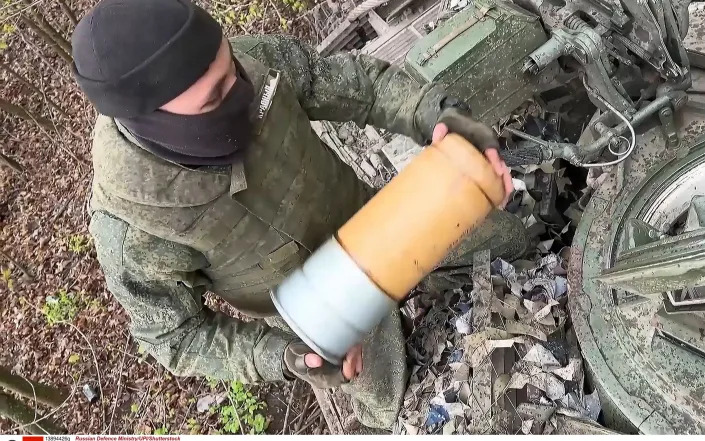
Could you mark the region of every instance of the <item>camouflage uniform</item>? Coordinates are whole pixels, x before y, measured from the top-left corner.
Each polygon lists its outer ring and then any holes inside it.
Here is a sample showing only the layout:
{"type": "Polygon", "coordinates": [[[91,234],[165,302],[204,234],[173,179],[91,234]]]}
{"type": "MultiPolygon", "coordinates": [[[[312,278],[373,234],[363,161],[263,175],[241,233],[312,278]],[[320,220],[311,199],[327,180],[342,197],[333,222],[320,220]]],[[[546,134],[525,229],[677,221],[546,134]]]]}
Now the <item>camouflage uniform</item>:
{"type": "MultiPolygon", "coordinates": [[[[200,375],[251,382],[284,380],[281,358],[286,345],[295,338],[277,316],[268,292],[346,221],[370,197],[371,192],[339,158],[322,144],[310,127],[310,120],[355,121],[361,125],[369,124],[407,135],[422,143],[437,117],[443,89],[432,85],[421,87],[400,70],[374,58],[341,54],[321,59],[314,50],[291,38],[274,36],[249,37],[231,39],[233,51],[255,86],[256,137],[243,156],[243,166],[188,168],[162,160],[139,147],[112,119],[100,115],[95,128],[93,149],[94,175],[90,229],[109,288],[131,317],[131,333],[156,359],[176,375],[200,375]],[[245,323],[205,308],[201,296],[210,289],[245,314],[266,319],[245,323]]],[[[395,312],[364,342],[364,374],[344,387],[363,425],[388,428],[396,417],[404,392],[406,377],[405,351],[399,316],[395,312]]]]}

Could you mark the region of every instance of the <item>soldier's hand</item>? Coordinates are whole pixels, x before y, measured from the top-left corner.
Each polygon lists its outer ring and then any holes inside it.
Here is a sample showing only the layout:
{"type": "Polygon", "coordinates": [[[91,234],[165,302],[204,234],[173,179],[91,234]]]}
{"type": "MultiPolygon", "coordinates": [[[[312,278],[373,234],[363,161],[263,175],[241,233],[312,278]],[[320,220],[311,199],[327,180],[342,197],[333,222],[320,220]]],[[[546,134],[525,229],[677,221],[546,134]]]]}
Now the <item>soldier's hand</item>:
{"type": "Polygon", "coordinates": [[[470,142],[479,150],[483,152],[489,149],[496,149],[500,146],[497,137],[493,129],[488,126],[473,119],[470,107],[462,101],[452,97],[445,97],[441,103],[441,111],[436,124],[445,124],[449,131],[453,133],[457,133],[470,142]]]}
{"type": "MultiPolygon", "coordinates": [[[[504,207],[508,201],[510,196],[514,189],[510,171],[506,164],[499,156],[497,148],[489,148],[484,150],[484,154],[485,156],[492,166],[496,174],[502,178],[505,190],[505,198],[500,207],[504,207]]],[[[451,131],[445,123],[440,123],[435,126],[433,133],[432,142],[436,142],[441,140],[451,131]]]]}
{"type": "Polygon", "coordinates": [[[293,375],[303,380],[308,382],[315,387],[323,389],[337,387],[355,378],[362,370],[362,350],[360,345],[353,347],[346,356],[343,362],[343,366],[336,366],[324,360],[314,352],[304,343],[300,341],[295,341],[287,346],[284,355],[284,363],[287,370],[293,375]]]}
{"type": "Polygon", "coordinates": [[[362,345],[358,344],[349,350],[343,362],[342,371],[344,376],[347,380],[351,380],[355,378],[362,373],[363,365],[363,358],[362,345]]]}

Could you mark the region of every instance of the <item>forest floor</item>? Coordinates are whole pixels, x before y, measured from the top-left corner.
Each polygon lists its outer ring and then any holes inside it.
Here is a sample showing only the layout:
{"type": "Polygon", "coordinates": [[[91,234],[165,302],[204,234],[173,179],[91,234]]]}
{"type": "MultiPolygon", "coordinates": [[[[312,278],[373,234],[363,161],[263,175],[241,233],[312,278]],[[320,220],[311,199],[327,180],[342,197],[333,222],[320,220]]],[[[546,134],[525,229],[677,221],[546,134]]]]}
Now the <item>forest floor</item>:
{"type": "MultiPolygon", "coordinates": [[[[15,169],[0,164],[0,364],[27,378],[70,390],[69,398],[51,414],[69,433],[176,434],[238,433],[243,429],[233,426],[230,408],[243,404],[232,400],[240,386],[196,378],[175,378],[139,348],[128,333],[129,318],[107,290],[88,231],[89,214],[87,209],[92,173],[90,142],[95,112],[72,81],[70,66],[55,54],[38,36],[24,26],[5,2],[0,8],[0,27],[8,45],[0,53],[0,61],[33,84],[36,89],[0,69],[0,97],[51,121],[49,128],[0,112],[0,153],[20,165],[15,169]],[[92,405],[83,393],[86,386],[102,397],[92,405]]],[[[267,32],[290,33],[316,43],[307,11],[311,4],[284,1],[206,0],[204,5],[223,20],[230,16],[229,35],[267,32]]],[[[310,388],[299,381],[293,385],[252,387],[255,401],[267,404],[259,411],[269,422],[266,433],[322,433],[324,425],[310,388]]],[[[74,26],[55,0],[39,0],[32,3],[68,39],[74,26]]],[[[96,0],[76,0],[67,2],[79,19],[96,0]]],[[[27,431],[8,420],[0,419],[0,433],[19,433],[27,431]]],[[[45,414],[51,411],[40,406],[39,411],[45,414]]]]}

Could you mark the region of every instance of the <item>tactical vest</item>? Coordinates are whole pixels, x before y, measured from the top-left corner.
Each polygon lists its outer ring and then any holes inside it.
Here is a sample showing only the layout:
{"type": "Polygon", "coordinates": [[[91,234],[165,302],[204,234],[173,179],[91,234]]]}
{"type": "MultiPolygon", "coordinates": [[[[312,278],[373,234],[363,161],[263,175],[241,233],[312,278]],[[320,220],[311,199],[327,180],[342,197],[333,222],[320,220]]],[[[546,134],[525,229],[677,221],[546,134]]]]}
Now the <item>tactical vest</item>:
{"type": "Polygon", "coordinates": [[[269,298],[269,289],[275,286],[358,210],[371,195],[371,190],[357,178],[354,172],[323,144],[312,129],[307,115],[300,105],[295,92],[285,78],[246,54],[235,52],[258,92],[252,109],[256,125],[256,137],[244,153],[244,178],[240,167],[191,169],[160,159],[126,139],[120,132],[114,120],[103,115],[98,118],[94,132],[93,157],[95,171],[91,209],[105,211],[120,218],[132,226],[157,237],[188,246],[204,254],[210,265],[204,272],[213,282],[212,290],[243,312],[255,316],[268,316],[276,312],[269,298]]]}

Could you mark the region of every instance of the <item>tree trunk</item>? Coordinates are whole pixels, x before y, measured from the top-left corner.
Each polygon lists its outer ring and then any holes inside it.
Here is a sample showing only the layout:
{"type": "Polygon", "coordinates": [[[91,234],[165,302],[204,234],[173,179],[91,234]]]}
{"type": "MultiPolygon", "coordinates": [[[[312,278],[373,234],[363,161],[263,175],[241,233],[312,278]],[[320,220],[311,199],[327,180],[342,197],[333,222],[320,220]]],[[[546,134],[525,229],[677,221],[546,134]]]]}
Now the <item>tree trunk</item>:
{"type": "Polygon", "coordinates": [[[44,97],[47,103],[56,110],[63,116],[68,117],[68,114],[49,98],[36,86],[32,82],[25,78],[15,71],[7,64],[1,61],[0,62],[0,68],[8,73],[12,77],[16,79],[24,84],[28,87],[35,93],[40,95],[44,97]]]}
{"type": "Polygon", "coordinates": [[[61,9],[64,13],[67,16],[74,27],[76,26],[78,22],[77,18],[75,14],[71,8],[67,3],[65,0],[57,0],[58,3],[61,9]]]}
{"type": "MultiPolygon", "coordinates": [[[[24,426],[21,432],[27,432],[38,435],[51,434],[65,434],[66,430],[52,421],[48,418],[35,422],[35,409],[4,393],[0,392],[0,416],[6,417],[19,424],[24,426]]],[[[42,418],[37,412],[36,419],[42,418]]]]}
{"type": "Polygon", "coordinates": [[[36,23],[35,23],[33,19],[27,16],[23,12],[19,17],[22,22],[33,31],[41,38],[63,59],[68,63],[72,63],[73,60],[70,54],[64,50],[60,44],[52,38],[53,37],[49,34],[36,23]]]}
{"type": "Polygon", "coordinates": [[[38,402],[54,408],[59,406],[68,398],[68,393],[62,389],[29,380],[19,375],[12,374],[10,369],[0,366],[0,387],[32,400],[36,399],[38,402]]]}
{"type": "Polygon", "coordinates": [[[25,120],[34,122],[41,127],[49,131],[54,131],[55,129],[51,121],[43,117],[34,115],[22,107],[11,103],[1,98],[0,99],[0,110],[4,111],[14,116],[16,116],[25,120]]]}

